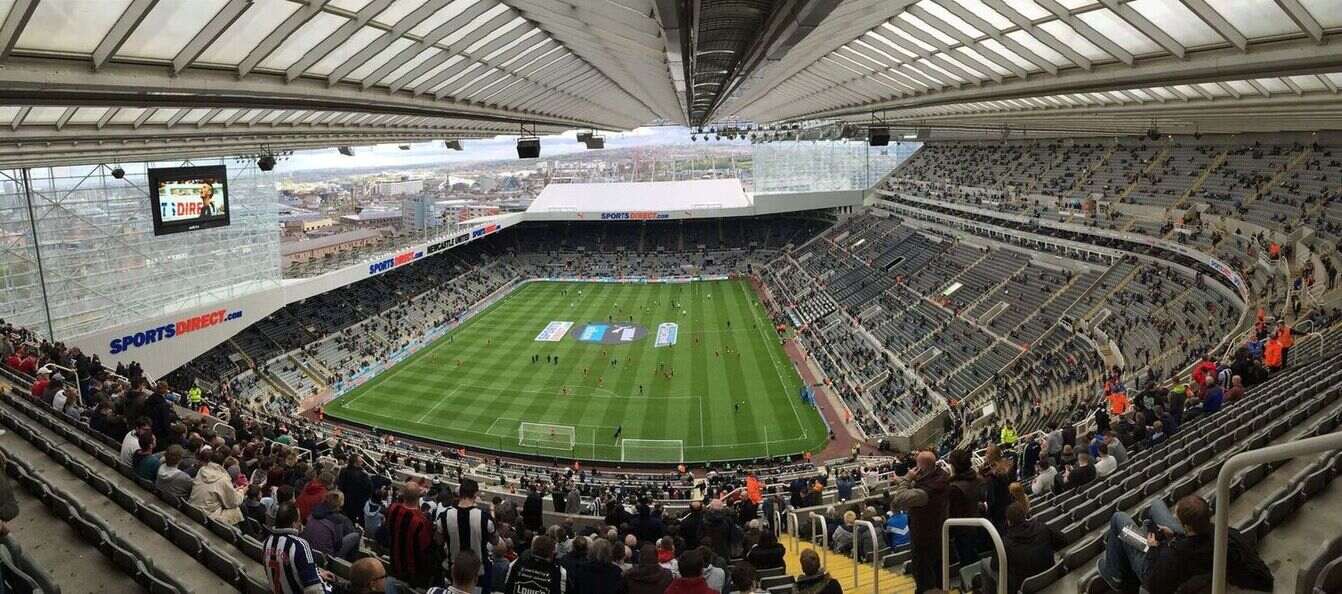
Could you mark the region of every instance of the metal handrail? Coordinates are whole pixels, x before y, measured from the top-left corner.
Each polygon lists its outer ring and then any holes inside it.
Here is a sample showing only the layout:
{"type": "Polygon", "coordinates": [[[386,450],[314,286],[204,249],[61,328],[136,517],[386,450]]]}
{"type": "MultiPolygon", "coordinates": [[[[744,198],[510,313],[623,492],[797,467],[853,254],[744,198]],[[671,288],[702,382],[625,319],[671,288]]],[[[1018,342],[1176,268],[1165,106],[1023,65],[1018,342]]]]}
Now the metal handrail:
{"type": "MultiPolygon", "coordinates": [[[[873,592],[880,592],[879,583],[880,581],[881,565],[880,547],[876,527],[873,522],[866,520],[858,520],[854,522],[855,530],[857,526],[864,526],[868,529],[872,542],[872,547],[871,552],[873,569],[874,573],[873,592]]],[[[854,585],[856,588],[858,581],[858,568],[861,564],[860,555],[857,554],[859,550],[855,533],[854,538],[854,585]]]]}
{"type": "Polygon", "coordinates": [[[794,536],[792,546],[794,554],[799,554],[800,540],[801,536],[799,530],[799,522],[797,514],[794,510],[793,512],[788,512],[787,517],[789,532],[794,536]]]}
{"type": "Polygon", "coordinates": [[[1241,470],[1257,465],[1333,450],[1342,449],[1342,432],[1332,433],[1236,454],[1224,463],[1217,477],[1214,536],[1214,552],[1212,578],[1212,594],[1225,594],[1227,586],[1226,580],[1230,499],[1230,489],[1233,477],[1241,470]]]}
{"type": "Polygon", "coordinates": [[[821,553],[822,567],[828,568],[827,559],[829,547],[829,537],[827,527],[826,518],[821,514],[813,514],[810,516],[811,522],[811,541],[813,545],[819,544],[821,547],[821,553]],[[816,532],[816,525],[818,521],[820,528],[819,533],[816,532]]]}
{"type": "Polygon", "coordinates": [[[770,528],[775,536],[779,536],[783,531],[783,527],[782,523],[783,519],[782,513],[778,509],[774,509],[772,515],[770,528]]]}
{"type": "Polygon", "coordinates": [[[991,537],[996,551],[998,562],[997,594],[1007,594],[1007,561],[1004,544],[998,532],[991,522],[983,518],[951,518],[944,521],[941,531],[942,589],[949,592],[951,588],[950,557],[950,527],[980,527],[985,529],[991,537]]]}

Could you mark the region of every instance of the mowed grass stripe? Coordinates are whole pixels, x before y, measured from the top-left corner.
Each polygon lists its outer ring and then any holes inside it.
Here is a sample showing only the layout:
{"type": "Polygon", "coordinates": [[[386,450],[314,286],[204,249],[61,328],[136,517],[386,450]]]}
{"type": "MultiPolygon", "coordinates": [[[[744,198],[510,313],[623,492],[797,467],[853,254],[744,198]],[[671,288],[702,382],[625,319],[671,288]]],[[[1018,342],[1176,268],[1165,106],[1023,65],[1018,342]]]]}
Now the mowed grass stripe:
{"type": "Polygon", "coordinates": [[[487,449],[598,460],[620,460],[620,447],[611,434],[621,424],[624,438],[684,440],[687,461],[753,458],[765,454],[763,425],[768,423],[768,452],[775,455],[819,449],[825,441],[823,424],[814,408],[798,404],[798,414],[791,409],[801,383],[785,358],[749,287],[739,280],[679,284],[612,284],[545,282],[527,283],[428,347],[327,406],[328,414],[418,436],[487,449]],[[578,445],[572,453],[518,446],[517,424],[524,422],[577,426],[578,445]],[[614,323],[631,317],[648,335],[631,344],[603,345],[576,341],[577,333],[585,323],[614,323]],[[552,320],[575,321],[571,334],[558,343],[534,342],[534,336],[552,320]],[[670,321],[680,324],[680,342],[676,347],[653,348],[657,324],[670,321]],[[545,355],[560,356],[560,365],[546,364],[545,355]],[[661,374],[667,367],[676,370],[671,380],[661,374]],[[736,401],[745,401],[740,413],[732,413],[736,401]],[[782,362],[786,376],[780,381],[777,362],[782,362]],[[540,363],[530,362],[533,354],[540,354],[540,363]]]}

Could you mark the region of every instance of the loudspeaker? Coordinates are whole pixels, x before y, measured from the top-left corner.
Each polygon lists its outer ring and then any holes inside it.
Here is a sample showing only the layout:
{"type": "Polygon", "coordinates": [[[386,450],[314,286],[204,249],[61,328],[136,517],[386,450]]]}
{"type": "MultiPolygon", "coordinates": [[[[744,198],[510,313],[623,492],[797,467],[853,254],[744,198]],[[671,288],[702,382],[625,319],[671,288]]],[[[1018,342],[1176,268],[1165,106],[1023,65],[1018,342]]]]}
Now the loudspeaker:
{"type": "Polygon", "coordinates": [[[868,131],[869,146],[888,146],[890,139],[890,133],[888,128],[870,128],[868,131]]]}
{"type": "Polygon", "coordinates": [[[336,148],[340,154],[346,156],[354,156],[353,148],[349,146],[341,146],[336,148]]]}
{"type": "Polygon", "coordinates": [[[588,149],[600,149],[604,148],[604,136],[590,136],[585,143],[588,149]]]}
{"type": "Polygon", "coordinates": [[[581,131],[576,134],[577,142],[583,143],[587,143],[593,136],[592,132],[588,131],[581,131]]]}
{"type": "Polygon", "coordinates": [[[540,153],[540,143],[539,138],[520,138],[517,143],[517,151],[519,159],[538,158],[540,153]]]}

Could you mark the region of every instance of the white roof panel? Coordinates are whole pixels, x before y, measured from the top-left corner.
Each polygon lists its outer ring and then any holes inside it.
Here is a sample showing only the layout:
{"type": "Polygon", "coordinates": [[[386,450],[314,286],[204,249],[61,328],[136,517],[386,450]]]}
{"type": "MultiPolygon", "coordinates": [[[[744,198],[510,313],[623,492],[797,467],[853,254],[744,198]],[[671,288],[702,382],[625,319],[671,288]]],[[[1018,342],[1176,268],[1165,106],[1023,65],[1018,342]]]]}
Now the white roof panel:
{"type": "Polygon", "coordinates": [[[564,212],[597,214],[619,212],[691,211],[715,208],[748,208],[753,204],[737,179],[721,179],[662,182],[548,184],[529,207],[527,212],[564,212]]]}

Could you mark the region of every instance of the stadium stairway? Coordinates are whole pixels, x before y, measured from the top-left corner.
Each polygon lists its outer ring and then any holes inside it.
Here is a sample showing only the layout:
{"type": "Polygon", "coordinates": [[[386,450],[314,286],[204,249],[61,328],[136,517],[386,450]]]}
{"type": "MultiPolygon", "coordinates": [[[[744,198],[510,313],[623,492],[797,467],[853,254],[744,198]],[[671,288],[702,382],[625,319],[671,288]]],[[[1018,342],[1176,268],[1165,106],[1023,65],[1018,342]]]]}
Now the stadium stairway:
{"type": "MultiPolygon", "coordinates": [[[[117,452],[47,413],[7,396],[0,400],[0,420],[9,431],[0,438],[0,447],[11,461],[22,461],[33,480],[47,484],[53,493],[65,493],[75,510],[66,519],[87,541],[94,541],[100,550],[152,592],[200,592],[265,591],[264,568],[226,537],[208,528],[203,516],[196,518],[162,500],[115,466],[117,452]],[[136,558],[143,560],[144,568],[134,568],[136,558]]],[[[58,507],[57,517],[67,515],[58,507]]]]}
{"type": "MultiPolygon", "coordinates": [[[[786,547],[785,561],[787,576],[801,576],[800,560],[800,551],[806,549],[815,549],[820,553],[825,568],[831,577],[839,581],[845,594],[912,594],[914,590],[914,580],[909,576],[884,568],[880,570],[879,585],[871,563],[856,565],[856,561],[849,556],[833,552],[826,554],[817,546],[805,539],[800,539],[784,532],[778,536],[779,542],[786,547]]],[[[787,586],[792,582],[786,582],[781,585],[772,585],[767,588],[771,594],[778,594],[794,591],[787,586]]]]}

